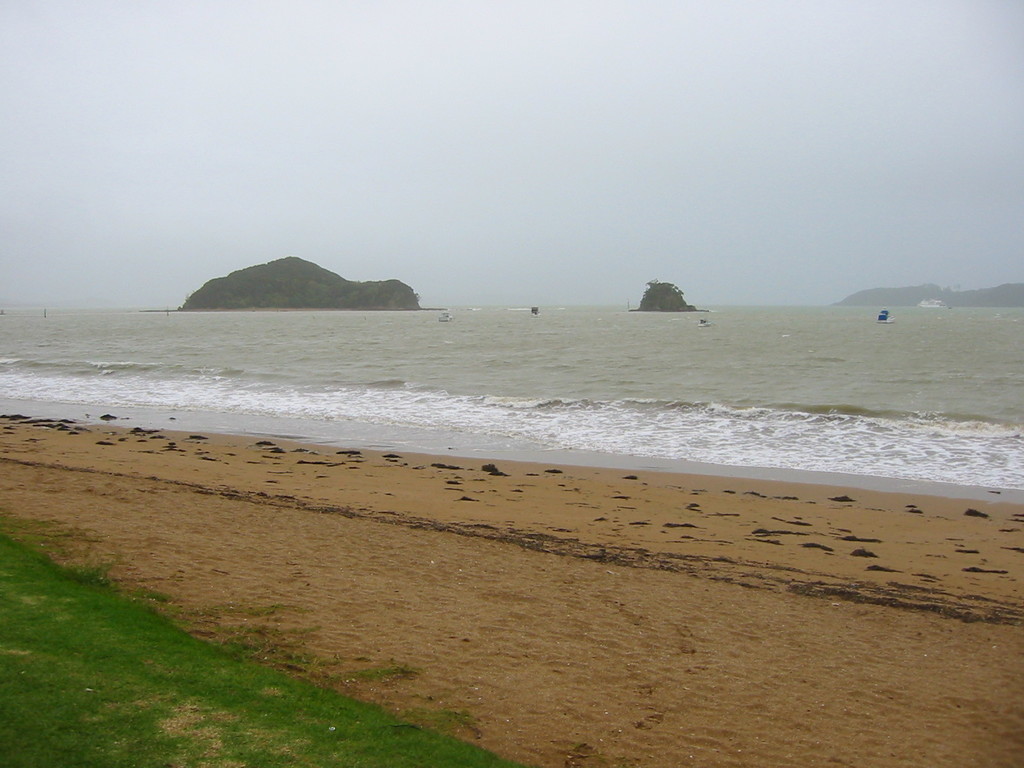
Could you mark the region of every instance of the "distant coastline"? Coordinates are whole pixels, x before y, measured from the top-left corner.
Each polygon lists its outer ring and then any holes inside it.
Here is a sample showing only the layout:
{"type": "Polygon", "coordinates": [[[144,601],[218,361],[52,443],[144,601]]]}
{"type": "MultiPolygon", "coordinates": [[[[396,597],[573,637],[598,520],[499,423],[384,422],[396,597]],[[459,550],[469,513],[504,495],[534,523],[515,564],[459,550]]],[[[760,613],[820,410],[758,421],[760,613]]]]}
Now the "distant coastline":
{"type": "Polygon", "coordinates": [[[941,287],[935,284],[893,288],[876,288],[858,291],[831,306],[889,306],[910,307],[917,306],[923,302],[939,301],[951,307],[1024,307],[1024,283],[1008,283],[991,288],[963,291],[959,291],[941,287]]]}

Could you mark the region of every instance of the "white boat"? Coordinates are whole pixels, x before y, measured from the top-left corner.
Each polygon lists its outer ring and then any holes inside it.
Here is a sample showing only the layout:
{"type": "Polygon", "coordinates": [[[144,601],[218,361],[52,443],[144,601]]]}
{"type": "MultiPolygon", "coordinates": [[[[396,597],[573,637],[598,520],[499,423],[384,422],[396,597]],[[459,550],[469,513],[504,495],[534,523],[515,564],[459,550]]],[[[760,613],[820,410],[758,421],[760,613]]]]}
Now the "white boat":
{"type": "Polygon", "coordinates": [[[920,308],[944,308],[948,309],[949,307],[946,303],[939,299],[928,299],[920,301],[917,306],[920,308]]]}
{"type": "Polygon", "coordinates": [[[438,319],[439,322],[450,322],[453,320],[453,316],[451,312],[447,311],[444,311],[439,314],[438,319]]]}
{"type": "Polygon", "coordinates": [[[714,324],[706,319],[702,318],[698,320],[697,327],[702,328],[712,327],[714,324]]]}
{"type": "Polygon", "coordinates": [[[884,324],[890,324],[894,322],[894,319],[891,315],[888,309],[882,309],[879,313],[877,317],[877,322],[884,324]]]}

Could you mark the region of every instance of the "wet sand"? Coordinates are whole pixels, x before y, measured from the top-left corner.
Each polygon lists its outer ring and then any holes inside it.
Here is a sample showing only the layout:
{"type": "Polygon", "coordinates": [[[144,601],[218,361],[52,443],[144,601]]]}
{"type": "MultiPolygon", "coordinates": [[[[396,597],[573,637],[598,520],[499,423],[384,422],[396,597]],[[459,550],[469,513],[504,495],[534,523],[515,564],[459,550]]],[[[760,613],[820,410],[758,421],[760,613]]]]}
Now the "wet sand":
{"type": "Polygon", "coordinates": [[[0,420],[0,511],[10,519],[50,522],[78,533],[79,556],[114,564],[112,575],[128,584],[164,593],[194,621],[198,633],[259,635],[316,655],[340,689],[426,721],[450,719],[459,735],[507,757],[540,766],[1012,766],[1024,751],[1024,506],[992,499],[980,501],[746,479],[377,453],[236,437],[9,418],[0,420]]]}

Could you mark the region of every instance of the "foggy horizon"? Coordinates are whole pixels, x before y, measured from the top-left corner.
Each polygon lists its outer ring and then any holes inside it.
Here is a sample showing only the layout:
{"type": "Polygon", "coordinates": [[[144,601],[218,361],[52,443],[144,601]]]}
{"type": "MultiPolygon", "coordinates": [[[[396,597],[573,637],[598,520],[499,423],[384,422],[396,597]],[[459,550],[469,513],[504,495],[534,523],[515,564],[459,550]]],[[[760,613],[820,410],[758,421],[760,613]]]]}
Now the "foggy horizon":
{"type": "MultiPolygon", "coordinates": [[[[122,303],[110,298],[90,299],[86,297],[78,297],[60,301],[48,302],[14,301],[4,302],[0,296],[0,308],[12,309],[99,310],[147,310],[158,311],[178,309],[190,295],[201,288],[202,284],[197,286],[176,303],[170,303],[146,305],[122,303]]],[[[529,306],[566,307],[608,307],[619,306],[637,308],[650,280],[637,284],[636,289],[619,302],[551,302],[545,305],[530,301],[527,297],[520,301],[513,301],[442,303],[429,303],[418,293],[422,309],[431,309],[468,307],[483,308],[524,308],[529,306]]],[[[941,285],[931,280],[904,286],[872,286],[855,288],[842,295],[819,302],[798,304],[790,302],[779,302],[767,301],[751,303],[731,302],[696,302],[686,296],[687,302],[699,307],[810,306],[830,306],[857,292],[873,288],[904,288],[934,284],[943,290],[956,292],[974,290],[957,285],[941,285]]],[[[367,278],[367,282],[399,278],[376,278],[367,278]]],[[[210,280],[226,277],[231,273],[212,276],[210,280]]],[[[251,263],[232,272],[259,265],[251,263]]],[[[675,281],[651,278],[660,282],[673,283],[675,281]]],[[[676,284],[685,295],[685,286],[676,284]]],[[[998,287],[993,285],[981,288],[991,288],[998,287]]],[[[417,286],[409,286],[415,291],[417,286]]]]}
{"type": "Polygon", "coordinates": [[[693,305],[829,305],[863,289],[927,284],[971,290],[1024,281],[1024,5],[1006,0],[911,2],[574,2],[499,4],[381,2],[367,6],[306,1],[286,7],[189,3],[132,8],[104,0],[82,4],[58,0],[0,9],[2,124],[0,306],[176,308],[208,280],[293,254],[353,281],[401,279],[420,295],[422,306],[635,306],[651,279],[675,283],[693,305]]]}

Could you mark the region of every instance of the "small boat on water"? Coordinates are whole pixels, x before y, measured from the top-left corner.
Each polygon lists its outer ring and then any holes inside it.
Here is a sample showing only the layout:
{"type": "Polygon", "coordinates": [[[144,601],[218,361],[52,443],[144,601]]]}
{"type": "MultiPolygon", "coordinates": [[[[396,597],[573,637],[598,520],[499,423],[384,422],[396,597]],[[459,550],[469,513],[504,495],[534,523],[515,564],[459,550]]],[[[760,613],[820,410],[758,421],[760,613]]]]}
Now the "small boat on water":
{"type": "Polygon", "coordinates": [[[943,308],[947,309],[950,307],[946,303],[939,299],[928,299],[920,301],[917,306],[920,308],[943,308]]]}
{"type": "Polygon", "coordinates": [[[450,322],[453,320],[453,316],[451,312],[447,311],[444,311],[439,314],[438,319],[439,322],[450,322]]]}
{"type": "Polygon", "coordinates": [[[701,328],[705,328],[712,327],[714,323],[706,319],[702,318],[697,321],[697,327],[701,328]]]}
{"type": "Polygon", "coordinates": [[[882,309],[879,313],[877,317],[877,322],[883,324],[890,324],[894,322],[894,319],[891,315],[888,309],[882,309]]]}

